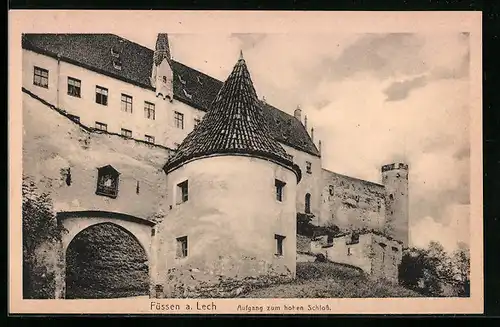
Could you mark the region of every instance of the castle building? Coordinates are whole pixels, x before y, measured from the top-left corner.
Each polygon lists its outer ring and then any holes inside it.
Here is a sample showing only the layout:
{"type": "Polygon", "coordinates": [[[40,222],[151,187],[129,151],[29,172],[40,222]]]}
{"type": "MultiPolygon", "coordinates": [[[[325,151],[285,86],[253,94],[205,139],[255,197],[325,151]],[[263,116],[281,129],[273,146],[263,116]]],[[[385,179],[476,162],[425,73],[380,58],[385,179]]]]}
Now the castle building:
{"type": "Polygon", "coordinates": [[[296,222],[297,213],[309,215],[315,225],[334,224],[346,232],[340,236],[312,242],[304,253],[324,253],[330,260],[362,267],[369,274],[396,278],[402,248],[408,244],[408,166],[400,162],[381,167],[382,185],[335,173],[323,168],[320,151],[321,143],[316,145],[299,106],[291,115],[258,98],[245,60],[241,54],[228,78],[222,82],[172,59],[168,34],[159,34],[153,50],[111,34],[25,34],[23,40],[23,174],[36,182],[42,190],[51,194],[59,221],[69,230],[60,247],[58,297],[64,297],[65,287],[64,277],[65,257],[73,239],[96,224],[115,224],[134,236],[147,256],[150,293],[171,289],[172,280],[179,281],[184,272],[194,280],[193,271],[204,276],[223,276],[241,278],[278,272],[294,277],[297,259],[296,222]]]}

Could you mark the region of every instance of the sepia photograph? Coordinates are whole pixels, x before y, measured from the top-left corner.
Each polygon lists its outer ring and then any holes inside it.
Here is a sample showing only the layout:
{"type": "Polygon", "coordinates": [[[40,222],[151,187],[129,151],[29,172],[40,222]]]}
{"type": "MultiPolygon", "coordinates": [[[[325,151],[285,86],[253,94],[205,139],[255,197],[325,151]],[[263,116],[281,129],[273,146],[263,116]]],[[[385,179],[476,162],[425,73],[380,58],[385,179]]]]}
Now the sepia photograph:
{"type": "MultiPolygon", "coordinates": [[[[194,310],[216,312],[217,300],[234,299],[234,313],[266,312],[266,299],[331,299],[325,302],[293,304],[290,311],[332,311],[335,299],[470,299],[476,281],[471,278],[471,246],[482,247],[482,239],[473,239],[474,229],[482,229],[482,214],[471,209],[473,177],[481,179],[472,165],[473,132],[473,111],[481,110],[472,94],[477,71],[472,70],[472,30],[464,28],[415,31],[340,30],[250,32],[235,30],[181,32],[162,23],[160,14],[154,26],[107,30],[46,32],[19,30],[19,91],[21,108],[9,109],[21,112],[19,150],[19,216],[11,217],[20,223],[19,280],[22,300],[79,300],[135,300],[145,304],[144,312],[186,309],[174,300],[193,300],[194,310]]],[[[276,312],[287,311],[287,304],[276,305],[276,312]]]]}

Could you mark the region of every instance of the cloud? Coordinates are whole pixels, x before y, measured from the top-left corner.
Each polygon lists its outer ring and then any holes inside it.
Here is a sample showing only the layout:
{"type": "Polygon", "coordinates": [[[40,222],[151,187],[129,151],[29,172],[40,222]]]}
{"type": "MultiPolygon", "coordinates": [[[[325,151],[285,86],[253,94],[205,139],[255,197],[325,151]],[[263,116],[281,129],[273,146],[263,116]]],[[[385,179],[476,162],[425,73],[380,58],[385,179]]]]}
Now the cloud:
{"type": "Polygon", "coordinates": [[[399,81],[392,83],[389,87],[384,90],[384,92],[387,96],[386,101],[397,101],[405,99],[413,89],[425,86],[427,81],[426,76],[420,76],[415,78],[407,80],[400,82],[399,81]]]}

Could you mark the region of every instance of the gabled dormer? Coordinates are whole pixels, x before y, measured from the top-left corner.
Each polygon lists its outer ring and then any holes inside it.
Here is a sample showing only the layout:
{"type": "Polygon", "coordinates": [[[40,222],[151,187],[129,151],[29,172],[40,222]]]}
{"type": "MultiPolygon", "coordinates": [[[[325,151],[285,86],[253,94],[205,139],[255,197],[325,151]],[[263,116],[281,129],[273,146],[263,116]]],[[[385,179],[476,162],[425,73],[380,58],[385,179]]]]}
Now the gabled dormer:
{"type": "Polygon", "coordinates": [[[159,33],[157,37],[156,47],[155,48],[153,62],[151,81],[152,86],[155,88],[156,96],[171,101],[173,100],[173,73],[171,65],[171,57],[168,38],[168,34],[164,33],[159,33]]]}

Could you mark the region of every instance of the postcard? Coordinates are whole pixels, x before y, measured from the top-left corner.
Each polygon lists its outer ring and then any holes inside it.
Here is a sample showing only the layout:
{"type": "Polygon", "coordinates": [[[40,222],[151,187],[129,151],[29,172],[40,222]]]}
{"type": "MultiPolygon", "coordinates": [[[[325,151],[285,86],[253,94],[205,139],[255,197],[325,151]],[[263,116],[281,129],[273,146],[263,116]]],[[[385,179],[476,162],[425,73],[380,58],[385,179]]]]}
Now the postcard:
{"type": "Polygon", "coordinates": [[[9,248],[10,313],[209,314],[296,314],[483,313],[483,304],[481,12],[329,12],[49,11],[10,11],[9,92],[10,185],[9,248]]]}

